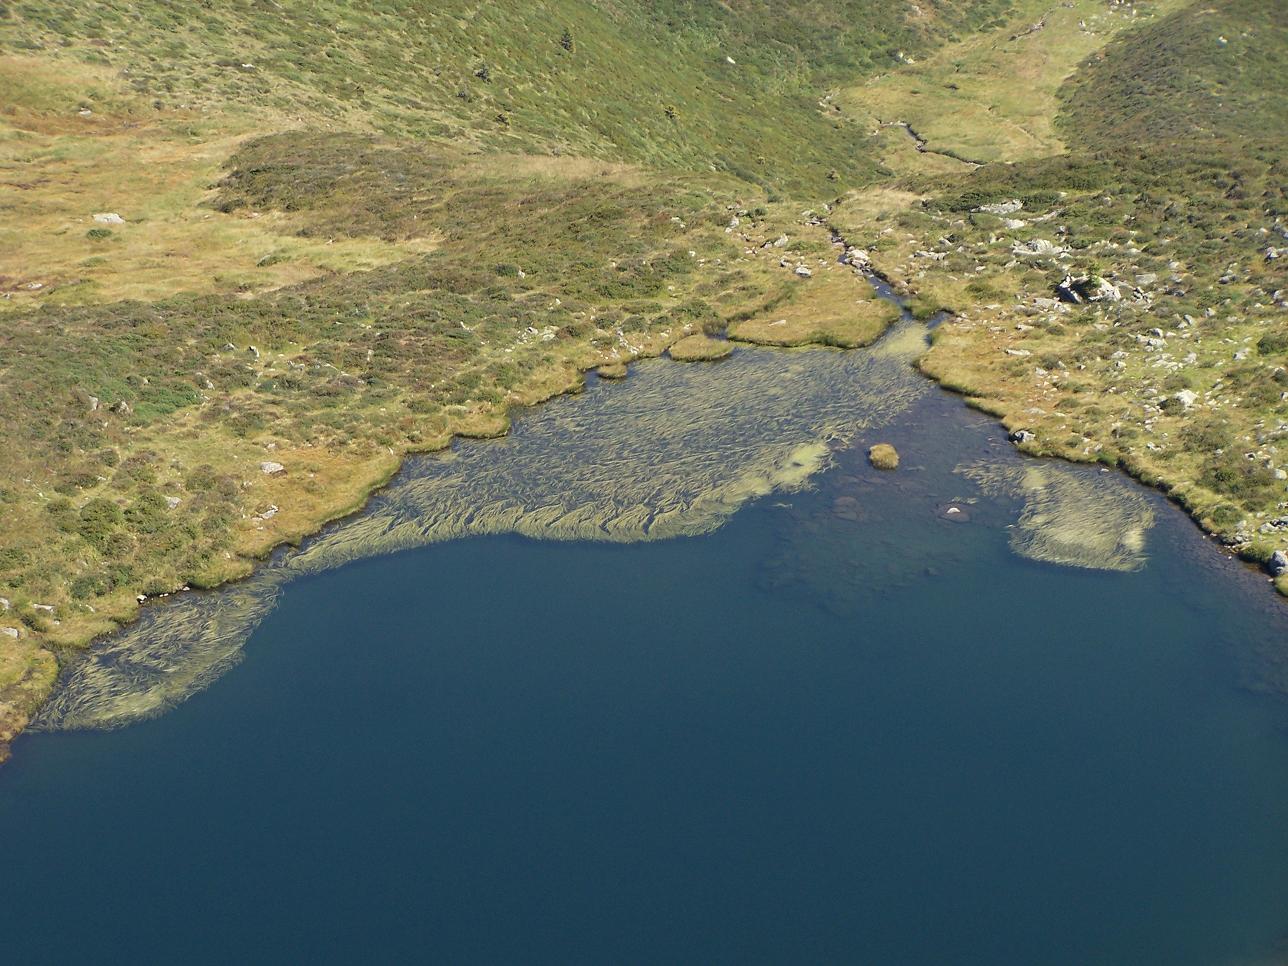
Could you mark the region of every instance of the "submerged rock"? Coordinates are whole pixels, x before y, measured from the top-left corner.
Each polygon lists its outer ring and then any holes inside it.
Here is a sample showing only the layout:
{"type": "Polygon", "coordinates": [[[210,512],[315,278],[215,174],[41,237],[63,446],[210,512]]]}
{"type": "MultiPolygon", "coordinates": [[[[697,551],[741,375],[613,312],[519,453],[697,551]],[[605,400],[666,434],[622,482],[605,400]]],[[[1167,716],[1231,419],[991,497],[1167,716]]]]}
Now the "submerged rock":
{"type": "Polygon", "coordinates": [[[832,513],[835,517],[852,522],[859,522],[862,518],[862,513],[859,502],[855,497],[848,495],[837,496],[832,505],[832,513]]]}
{"type": "Polygon", "coordinates": [[[960,523],[969,522],[971,518],[970,510],[964,505],[959,503],[951,503],[940,506],[937,510],[937,516],[941,519],[960,523]]]}

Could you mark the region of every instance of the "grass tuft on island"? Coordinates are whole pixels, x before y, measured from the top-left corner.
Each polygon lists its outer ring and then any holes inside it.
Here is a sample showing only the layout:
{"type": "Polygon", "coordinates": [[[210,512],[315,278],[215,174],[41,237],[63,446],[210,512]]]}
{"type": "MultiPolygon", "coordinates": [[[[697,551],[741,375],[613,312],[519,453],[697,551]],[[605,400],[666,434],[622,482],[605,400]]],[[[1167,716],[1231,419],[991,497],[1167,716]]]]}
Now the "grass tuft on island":
{"type": "Polygon", "coordinates": [[[727,357],[733,353],[733,346],[729,341],[699,334],[684,337],[669,348],[669,357],[680,362],[716,361],[727,357]]]}
{"type": "Polygon", "coordinates": [[[874,445],[869,449],[868,456],[871,465],[878,470],[888,471],[897,469],[900,463],[899,454],[893,445],[885,443],[879,443],[874,445]]]}

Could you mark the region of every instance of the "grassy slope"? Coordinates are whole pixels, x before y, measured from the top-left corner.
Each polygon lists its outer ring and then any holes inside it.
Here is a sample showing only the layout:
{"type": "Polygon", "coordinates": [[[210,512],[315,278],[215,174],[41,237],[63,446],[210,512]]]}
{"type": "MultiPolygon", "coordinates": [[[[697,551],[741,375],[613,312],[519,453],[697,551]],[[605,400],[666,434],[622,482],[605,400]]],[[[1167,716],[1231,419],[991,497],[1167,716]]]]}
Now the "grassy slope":
{"type": "Polygon", "coordinates": [[[161,1],[87,4],[43,1],[0,4],[0,295],[0,505],[0,592],[9,602],[0,624],[21,634],[0,647],[0,748],[52,682],[51,645],[74,646],[134,614],[135,597],[244,574],[256,555],[358,505],[410,449],[440,446],[452,435],[503,432],[507,408],[577,386],[582,369],[654,353],[683,337],[781,306],[808,313],[811,301],[872,316],[867,286],[834,264],[825,232],[798,225],[800,206],[879,173],[866,129],[819,98],[826,85],[874,71],[992,18],[1008,0],[923,2],[914,14],[856,0],[835,4],[657,0],[653,3],[281,3],[252,0],[177,8],[161,1]],[[96,225],[92,212],[119,212],[125,224],[96,225]],[[803,283],[790,268],[809,262],[816,277],[803,283]],[[760,246],[787,231],[792,241],[782,250],[760,246]]]}
{"type": "Polygon", "coordinates": [[[1100,0],[1071,0],[1055,4],[1047,0],[1019,0],[1005,23],[936,50],[919,62],[847,89],[838,100],[844,108],[885,134],[888,163],[902,174],[912,170],[959,175],[966,170],[957,158],[975,162],[1018,161],[1057,154],[1065,148],[1055,127],[1060,88],[1087,56],[1100,51],[1115,34],[1182,5],[1183,0],[1156,0],[1120,8],[1100,0]],[[902,121],[926,141],[931,153],[916,155],[904,131],[888,129],[902,121]]]}
{"type": "Polygon", "coordinates": [[[372,130],[395,137],[441,137],[512,152],[560,148],[569,153],[691,171],[717,170],[780,189],[818,189],[834,168],[851,181],[872,173],[859,128],[850,129],[816,110],[818,85],[829,76],[857,77],[890,64],[901,50],[921,50],[935,35],[982,20],[1005,2],[928,2],[921,17],[880,9],[860,0],[804,3],[789,11],[763,0],[724,5],[701,0],[658,0],[645,4],[551,0],[541,3],[387,0],[381,3],[272,3],[259,0],[199,4],[196,11],[159,2],[82,4],[68,0],[12,3],[16,49],[55,49],[69,43],[82,59],[127,71],[130,86],[156,106],[268,112],[333,129],[372,130]]]}
{"type": "Polygon", "coordinates": [[[1288,417],[1287,261],[1265,256],[1286,243],[1283,148],[1288,139],[1288,97],[1280,81],[1288,61],[1288,35],[1272,0],[1163,6],[1157,18],[1123,35],[1090,58],[1059,92],[1060,110],[1053,128],[1068,152],[1011,165],[989,165],[957,176],[923,175],[906,183],[924,201],[887,214],[887,234],[872,240],[880,265],[918,290],[927,311],[941,305],[959,310],[962,318],[942,328],[922,367],[1017,428],[1037,434],[1027,448],[1072,458],[1124,465],[1139,478],[1162,485],[1203,523],[1255,561],[1288,547],[1288,531],[1274,524],[1288,508],[1288,455],[1281,450],[1288,417]],[[1120,286],[1123,301],[1076,306],[1052,305],[1056,284],[1067,274],[1101,277],[1120,286]],[[978,211],[979,205],[1021,199],[1024,209],[1002,217],[978,211]],[[1014,247],[1041,241],[1058,247],[1049,255],[1016,254],[1014,247]]]}

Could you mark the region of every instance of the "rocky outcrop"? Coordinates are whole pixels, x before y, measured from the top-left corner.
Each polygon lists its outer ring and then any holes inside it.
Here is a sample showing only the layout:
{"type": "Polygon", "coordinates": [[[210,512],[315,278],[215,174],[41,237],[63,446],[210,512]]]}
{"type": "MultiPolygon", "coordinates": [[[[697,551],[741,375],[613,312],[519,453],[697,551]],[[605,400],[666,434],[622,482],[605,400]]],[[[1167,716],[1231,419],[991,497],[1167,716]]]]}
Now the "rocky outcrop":
{"type": "Polygon", "coordinates": [[[1061,301],[1077,304],[1108,301],[1121,301],[1122,295],[1117,286],[1105,279],[1098,276],[1076,276],[1068,275],[1056,287],[1056,294],[1061,301]]]}

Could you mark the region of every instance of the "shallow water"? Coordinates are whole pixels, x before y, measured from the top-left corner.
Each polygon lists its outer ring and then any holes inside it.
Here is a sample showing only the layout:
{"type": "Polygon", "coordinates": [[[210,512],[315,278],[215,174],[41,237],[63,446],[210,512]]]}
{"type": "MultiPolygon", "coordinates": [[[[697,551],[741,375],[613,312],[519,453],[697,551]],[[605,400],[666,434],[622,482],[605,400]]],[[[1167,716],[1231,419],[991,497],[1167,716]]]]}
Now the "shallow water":
{"type": "Polygon", "coordinates": [[[906,352],[738,352],[729,362],[694,368],[659,362],[523,417],[509,441],[459,446],[454,458],[416,465],[373,508],[237,588],[152,609],[139,636],[104,644],[97,674],[74,671],[46,725],[108,723],[178,706],[122,729],[25,735],[0,776],[0,938],[11,961],[438,959],[448,961],[853,961],[891,963],[1264,963],[1288,955],[1288,703],[1267,687],[1288,639],[1288,616],[1258,578],[1220,556],[1174,508],[1113,474],[1019,458],[994,424],[905,372],[906,352]],[[876,440],[894,442],[904,461],[895,474],[870,470],[863,453],[876,440]]]}

